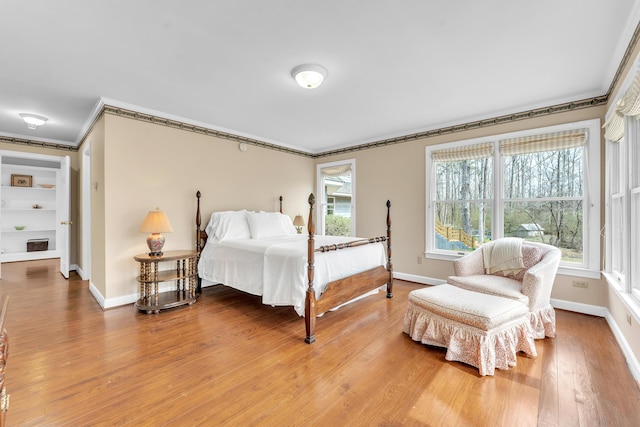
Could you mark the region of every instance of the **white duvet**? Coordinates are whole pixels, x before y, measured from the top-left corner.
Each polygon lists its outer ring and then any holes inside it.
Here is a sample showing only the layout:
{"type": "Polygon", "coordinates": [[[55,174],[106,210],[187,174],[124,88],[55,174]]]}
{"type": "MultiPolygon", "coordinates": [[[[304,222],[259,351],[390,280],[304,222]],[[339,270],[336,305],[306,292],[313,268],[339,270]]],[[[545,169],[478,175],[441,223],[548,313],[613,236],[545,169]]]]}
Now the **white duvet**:
{"type": "MultiPolygon", "coordinates": [[[[213,240],[208,242],[203,249],[198,266],[198,271],[205,284],[223,284],[248,293],[261,296],[264,304],[276,306],[292,306],[300,316],[304,315],[305,294],[308,287],[307,270],[307,252],[308,236],[296,234],[283,236],[254,239],[237,239],[218,242],[213,240]]],[[[316,297],[320,297],[329,282],[382,265],[386,265],[385,249],[381,242],[362,246],[323,253],[315,252],[314,286],[316,297]]],[[[324,236],[315,236],[315,247],[355,240],[360,238],[324,236]]]]}

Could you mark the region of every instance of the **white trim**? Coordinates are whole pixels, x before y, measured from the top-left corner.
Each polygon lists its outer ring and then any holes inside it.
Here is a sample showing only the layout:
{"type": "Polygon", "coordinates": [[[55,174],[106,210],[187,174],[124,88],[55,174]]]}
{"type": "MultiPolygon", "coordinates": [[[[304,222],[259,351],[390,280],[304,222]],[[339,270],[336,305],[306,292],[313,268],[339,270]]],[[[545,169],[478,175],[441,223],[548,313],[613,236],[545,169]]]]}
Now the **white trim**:
{"type": "MultiPolygon", "coordinates": [[[[602,89],[606,91],[613,80],[616,73],[619,68],[627,48],[629,47],[637,26],[640,21],[640,3],[636,1],[632,10],[629,14],[626,23],[618,41],[615,46],[610,62],[602,77],[602,89]]],[[[611,105],[615,105],[614,101],[611,105]]],[[[631,74],[630,72],[627,76],[631,74]]]]}
{"type": "Polygon", "coordinates": [[[258,141],[310,154],[316,154],[321,151],[314,151],[278,141],[261,137],[248,133],[226,128],[219,126],[159,111],[103,97],[101,100],[103,104],[117,108],[134,111],[140,113],[158,117],[169,120],[192,125],[225,133],[236,136],[244,137],[258,141]]]}
{"type": "Polygon", "coordinates": [[[89,290],[92,295],[97,302],[103,309],[107,308],[105,305],[106,301],[105,301],[104,297],[90,280],[89,282],[89,290]]]}
{"type": "Polygon", "coordinates": [[[552,133],[565,131],[578,128],[589,128],[589,139],[584,158],[585,189],[584,200],[588,210],[587,219],[583,225],[583,253],[589,257],[583,260],[583,264],[577,266],[567,263],[561,264],[561,268],[572,272],[568,274],[592,277],[600,268],[600,202],[600,162],[601,124],[600,119],[591,119],[582,121],[505,133],[441,144],[432,145],[425,148],[425,202],[426,215],[425,220],[425,257],[439,259],[455,259],[459,256],[453,251],[439,251],[433,247],[435,239],[435,212],[431,205],[431,198],[434,193],[435,179],[435,172],[431,158],[431,152],[436,150],[491,142],[495,144],[494,155],[493,174],[492,237],[501,236],[503,231],[502,222],[502,195],[502,188],[500,184],[503,168],[498,148],[499,140],[517,138],[543,133],[552,133]]]}
{"type": "Polygon", "coordinates": [[[555,308],[585,314],[601,317],[606,317],[607,312],[607,308],[602,306],[597,306],[570,301],[554,299],[552,297],[551,301],[551,305],[555,308]]]}
{"type": "MultiPolygon", "coordinates": [[[[104,309],[133,304],[137,301],[139,297],[138,293],[134,293],[113,298],[105,300],[103,296],[99,293],[95,287],[93,287],[94,291],[91,292],[94,296],[98,302],[104,309]]],[[[175,291],[176,287],[175,283],[171,282],[163,282],[159,284],[158,291],[159,293],[166,292],[175,291]]],[[[92,285],[90,285],[90,292],[92,289],[92,285]]]]}
{"type": "Polygon", "coordinates": [[[446,283],[448,281],[429,277],[427,277],[410,274],[394,272],[392,276],[396,279],[403,280],[426,285],[441,285],[446,283]]]}
{"type": "Polygon", "coordinates": [[[91,258],[92,254],[91,241],[91,227],[92,223],[91,206],[92,190],[93,188],[91,180],[91,140],[87,140],[86,144],[82,151],[81,158],[82,173],[81,174],[81,181],[80,208],[82,220],[81,228],[82,256],[85,271],[84,280],[90,279],[91,275],[91,258]]]}
{"type": "Polygon", "coordinates": [[[89,116],[78,135],[78,139],[75,142],[75,146],[78,147],[84,138],[88,133],[90,129],[94,122],[101,113],[105,105],[104,98],[100,98],[94,107],[89,116]]]}
{"type": "Polygon", "coordinates": [[[636,382],[640,384],[640,363],[634,354],[627,340],[610,313],[607,310],[606,317],[607,323],[608,323],[624,355],[630,371],[636,382]]]}
{"type": "Polygon", "coordinates": [[[356,227],[356,159],[346,159],[344,160],[318,164],[316,166],[316,219],[316,235],[324,235],[325,231],[323,214],[324,210],[323,208],[325,197],[323,182],[323,178],[321,173],[321,169],[336,166],[350,164],[351,168],[351,216],[350,220],[351,236],[357,236],[356,227]]]}

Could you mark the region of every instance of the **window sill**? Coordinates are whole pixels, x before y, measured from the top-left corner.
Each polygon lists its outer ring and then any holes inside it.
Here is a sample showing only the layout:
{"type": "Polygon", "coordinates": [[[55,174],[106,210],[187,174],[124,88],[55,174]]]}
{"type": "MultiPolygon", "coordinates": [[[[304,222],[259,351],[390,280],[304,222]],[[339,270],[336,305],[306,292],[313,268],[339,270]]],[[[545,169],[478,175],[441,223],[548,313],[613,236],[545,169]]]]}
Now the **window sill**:
{"type": "MultiPolygon", "coordinates": [[[[598,270],[592,270],[583,268],[579,268],[561,265],[558,269],[557,274],[571,276],[595,279],[601,279],[601,272],[598,270]]],[[[450,261],[456,260],[467,254],[464,252],[454,253],[424,252],[424,259],[430,259],[450,261]]]]}

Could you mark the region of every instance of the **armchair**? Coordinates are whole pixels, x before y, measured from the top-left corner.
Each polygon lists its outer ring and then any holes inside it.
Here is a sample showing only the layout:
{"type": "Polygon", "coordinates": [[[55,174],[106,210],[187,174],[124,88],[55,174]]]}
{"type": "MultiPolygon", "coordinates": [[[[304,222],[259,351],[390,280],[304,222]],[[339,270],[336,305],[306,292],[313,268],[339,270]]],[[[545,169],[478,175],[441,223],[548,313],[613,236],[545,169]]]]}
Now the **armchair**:
{"type": "MultiPolygon", "coordinates": [[[[485,273],[482,248],[467,254],[453,263],[455,275],[448,278],[448,283],[455,286],[469,290],[517,300],[528,306],[530,314],[530,323],[535,333],[534,338],[555,337],[555,312],[550,303],[550,297],[555,277],[561,258],[561,251],[556,247],[542,243],[523,241],[522,246],[523,262],[525,269],[514,275],[503,276],[500,272],[492,274],[485,273]]],[[[501,240],[497,239],[493,242],[486,244],[496,243],[501,240]]]]}

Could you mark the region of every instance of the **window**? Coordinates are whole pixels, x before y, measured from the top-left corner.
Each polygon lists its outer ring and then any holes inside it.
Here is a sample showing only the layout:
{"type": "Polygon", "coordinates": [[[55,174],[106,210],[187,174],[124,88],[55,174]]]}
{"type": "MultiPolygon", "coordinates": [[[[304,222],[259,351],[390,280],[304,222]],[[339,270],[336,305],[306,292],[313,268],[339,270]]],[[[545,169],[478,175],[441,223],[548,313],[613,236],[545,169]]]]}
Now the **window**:
{"type": "Polygon", "coordinates": [[[599,151],[600,129],[598,120],[582,122],[426,147],[427,191],[426,257],[453,259],[475,249],[487,241],[502,237],[513,236],[558,246],[563,252],[561,268],[577,275],[594,276],[599,273],[599,211],[597,202],[599,191],[599,151]]]}
{"type": "Polygon", "coordinates": [[[640,215],[640,75],[631,76],[632,80],[612,108],[605,123],[605,131],[607,162],[605,166],[606,184],[606,244],[607,252],[605,266],[606,276],[616,284],[620,290],[633,296],[636,302],[640,302],[640,224],[638,220],[640,215]]]}
{"type": "Polygon", "coordinates": [[[316,233],[321,235],[344,236],[355,236],[355,160],[348,160],[317,165],[318,174],[317,179],[318,187],[317,191],[318,197],[317,207],[318,217],[316,233]]]}

